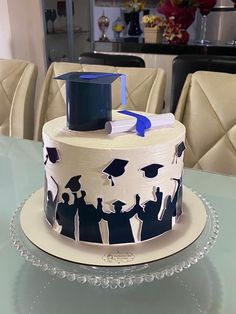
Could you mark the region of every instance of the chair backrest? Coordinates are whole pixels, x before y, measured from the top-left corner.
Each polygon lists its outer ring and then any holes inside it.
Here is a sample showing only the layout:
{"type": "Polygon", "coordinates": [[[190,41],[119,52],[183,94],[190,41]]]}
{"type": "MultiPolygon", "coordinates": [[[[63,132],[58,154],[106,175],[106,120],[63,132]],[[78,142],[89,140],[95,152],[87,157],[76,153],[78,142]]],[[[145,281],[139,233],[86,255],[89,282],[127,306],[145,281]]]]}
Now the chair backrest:
{"type": "Polygon", "coordinates": [[[225,72],[223,73],[236,73],[236,57],[232,56],[203,55],[179,55],[173,59],[172,66],[172,83],[171,87],[170,110],[173,114],[174,113],[186,78],[188,74],[198,71],[225,72]]]}
{"type": "Polygon", "coordinates": [[[175,113],[176,119],[180,120],[186,127],[186,144],[187,148],[185,152],[184,162],[186,167],[197,168],[212,172],[218,172],[226,174],[232,174],[236,175],[236,86],[236,74],[199,71],[188,75],[175,113]]]}
{"type": "MultiPolygon", "coordinates": [[[[83,65],[75,63],[54,62],[49,68],[44,82],[41,94],[36,111],[36,121],[34,137],[37,140],[41,140],[42,127],[44,123],[55,118],[66,114],[65,93],[65,82],[60,80],[54,80],[53,78],[61,74],[73,71],[84,72],[97,72],[122,73],[126,75],[126,94],[127,104],[125,108],[130,110],[143,111],[154,113],[160,113],[163,107],[166,77],[164,70],[160,69],[146,68],[140,68],[118,67],[95,65],[83,65]]],[[[112,105],[113,109],[118,109],[122,107],[120,104],[120,84],[118,79],[112,85],[112,105]]]]}
{"type": "Polygon", "coordinates": [[[35,90],[37,75],[37,69],[35,65],[26,61],[14,59],[9,60],[1,59],[0,62],[0,134],[15,137],[22,138],[33,139],[34,123],[34,102],[35,90]]]}
{"type": "Polygon", "coordinates": [[[82,53],[79,58],[79,63],[82,64],[89,64],[106,65],[124,67],[145,67],[145,61],[140,57],[133,55],[128,55],[108,54],[103,53],[85,52],[87,53],[82,53]]]}

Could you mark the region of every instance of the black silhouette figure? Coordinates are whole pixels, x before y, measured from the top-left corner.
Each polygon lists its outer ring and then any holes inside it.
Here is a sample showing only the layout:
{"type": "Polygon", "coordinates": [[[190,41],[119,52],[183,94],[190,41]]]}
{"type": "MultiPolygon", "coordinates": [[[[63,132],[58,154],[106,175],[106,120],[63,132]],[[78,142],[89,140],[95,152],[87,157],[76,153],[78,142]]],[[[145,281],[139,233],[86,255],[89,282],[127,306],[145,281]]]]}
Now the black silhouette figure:
{"type": "Polygon", "coordinates": [[[77,214],[77,208],[75,204],[69,204],[69,194],[67,193],[62,193],[62,198],[64,202],[59,203],[57,207],[57,209],[56,218],[58,222],[62,227],[61,234],[62,234],[73,239],[75,239],[75,223],[74,223],[76,212],[77,214]]]}
{"type": "Polygon", "coordinates": [[[55,163],[60,159],[59,156],[57,149],[53,147],[52,148],[50,147],[46,147],[47,153],[46,158],[44,162],[44,165],[46,165],[49,158],[50,162],[55,163]]]}
{"type": "Polygon", "coordinates": [[[178,194],[176,206],[176,218],[177,220],[182,213],[182,207],[183,193],[182,178],[182,176],[181,176],[179,184],[180,185],[178,190],[178,194]]]}
{"type": "MultiPolygon", "coordinates": [[[[54,179],[55,178],[51,177],[55,184],[56,184],[57,190],[56,196],[53,199],[53,195],[52,191],[49,190],[46,190],[46,200],[45,199],[46,205],[46,217],[48,221],[51,225],[52,226],[54,225],[56,216],[56,211],[57,201],[59,189],[58,190],[58,185],[54,179]]],[[[47,182],[46,184],[46,189],[47,189],[47,182]]]]}
{"type": "Polygon", "coordinates": [[[125,203],[119,200],[118,200],[111,204],[114,206],[115,213],[106,213],[102,211],[102,218],[108,222],[109,236],[109,244],[128,243],[134,242],[134,239],[131,226],[130,223],[130,218],[131,218],[136,214],[139,209],[139,195],[136,195],[136,203],[132,209],[127,212],[121,212],[123,206],[126,205],[125,203]]]}
{"type": "Polygon", "coordinates": [[[111,185],[114,186],[114,182],[112,177],[117,177],[123,175],[125,171],[125,167],[129,161],[120,159],[115,159],[102,171],[106,174],[108,174],[108,179],[111,180],[111,185]]]}
{"type": "Polygon", "coordinates": [[[158,236],[162,233],[161,226],[162,222],[158,219],[158,215],[160,211],[162,202],[163,194],[164,193],[160,192],[160,188],[158,187],[155,192],[156,200],[154,201],[150,200],[144,204],[144,209],[140,206],[141,210],[138,211],[138,216],[141,221],[142,219],[141,240],[142,241],[158,236]]]}
{"type": "Polygon", "coordinates": [[[97,208],[92,204],[86,204],[85,199],[86,193],[85,191],[81,191],[81,197],[77,197],[76,193],[73,193],[75,200],[74,204],[78,210],[79,220],[79,237],[80,241],[92,242],[97,243],[102,243],[101,233],[100,232],[99,223],[102,218],[101,212],[102,210],[102,199],[98,198],[97,201],[97,208]]]}
{"type": "Polygon", "coordinates": [[[181,179],[179,179],[173,178],[173,181],[174,179],[177,183],[177,186],[173,199],[170,197],[169,196],[169,201],[167,201],[167,206],[166,204],[168,211],[171,211],[172,215],[173,216],[175,217],[177,213],[177,207],[176,207],[179,195],[179,190],[181,186],[181,179]]]}
{"type": "Polygon", "coordinates": [[[144,171],[144,176],[148,178],[153,178],[157,176],[158,174],[158,170],[164,166],[160,164],[151,164],[149,165],[140,169],[143,171],[144,171]]]}
{"type": "Polygon", "coordinates": [[[71,178],[70,179],[65,186],[65,188],[69,188],[72,192],[76,192],[79,191],[80,187],[81,189],[81,185],[79,181],[81,177],[81,175],[76,175],[78,176],[75,176],[71,178]]]}
{"type": "Polygon", "coordinates": [[[177,203],[179,194],[180,184],[181,179],[177,179],[173,178],[173,180],[177,181],[177,188],[176,190],[173,199],[171,195],[168,195],[167,199],[166,200],[166,204],[164,212],[161,218],[161,223],[162,221],[161,227],[161,231],[162,233],[172,229],[172,217],[176,217],[177,209],[177,203]]]}

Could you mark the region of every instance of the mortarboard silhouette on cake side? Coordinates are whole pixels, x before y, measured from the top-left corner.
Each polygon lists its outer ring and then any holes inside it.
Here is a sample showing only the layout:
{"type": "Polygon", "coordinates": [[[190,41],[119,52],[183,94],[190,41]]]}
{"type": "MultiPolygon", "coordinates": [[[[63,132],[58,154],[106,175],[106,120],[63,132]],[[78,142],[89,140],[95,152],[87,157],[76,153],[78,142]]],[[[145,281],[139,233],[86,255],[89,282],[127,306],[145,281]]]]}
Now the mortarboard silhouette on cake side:
{"type": "Polygon", "coordinates": [[[177,157],[181,157],[183,153],[186,148],[186,147],[183,141],[179,143],[176,148],[176,153],[177,157]]]}
{"type": "Polygon", "coordinates": [[[76,175],[78,176],[75,176],[71,178],[70,179],[65,186],[65,188],[69,188],[72,192],[76,192],[79,191],[80,187],[81,189],[81,185],[79,181],[81,177],[81,175],[76,175]]]}
{"type": "Polygon", "coordinates": [[[171,163],[177,162],[177,158],[180,158],[185,150],[186,148],[185,143],[182,141],[176,145],[174,159],[173,157],[173,162],[171,163]]]}
{"type": "Polygon", "coordinates": [[[46,147],[47,155],[45,157],[44,165],[46,165],[49,158],[50,162],[55,163],[60,159],[59,156],[57,149],[54,147],[46,147]]]}
{"type": "Polygon", "coordinates": [[[126,160],[118,159],[114,159],[103,171],[103,173],[107,174],[109,179],[111,180],[111,185],[113,186],[115,185],[113,179],[113,177],[117,177],[123,175],[125,171],[125,166],[127,165],[128,161],[126,160]]]}
{"type": "Polygon", "coordinates": [[[144,167],[139,170],[142,170],[144,173],[144,177],[151,178],[152,178],[156,177],[159,173],[158,174],[159,170],[159,169],[163,167],[163,165],[159,164],[151,164],[149,165],[144,167]]]}
{"type": "Polygon", "coordinates": [[[104,129],[106,121],[112,121],[112,94],[111,85],[117,78],[121,77],[121,103],[125,105],[126,97],[125,75],[116,73],[85,72],[70,72],[56,77],[55,79],[66,81],[66,91],[67,113],[67,125],[69,129],[77,131],[86,131],[104,129]]]}

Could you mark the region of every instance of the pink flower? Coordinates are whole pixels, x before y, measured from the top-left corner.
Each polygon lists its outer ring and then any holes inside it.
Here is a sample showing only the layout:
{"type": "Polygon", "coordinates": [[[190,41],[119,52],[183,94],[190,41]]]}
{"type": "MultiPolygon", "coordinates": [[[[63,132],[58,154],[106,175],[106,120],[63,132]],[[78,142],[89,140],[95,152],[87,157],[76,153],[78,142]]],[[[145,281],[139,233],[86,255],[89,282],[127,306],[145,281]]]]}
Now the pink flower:
{"type": "Polygon", "coordinates": [[[185,44],[188,42],[189,38],[189,34],[185,29],[181,28],[181,25],[177,23],[171,18],[169,18],[169,20],[166,25],[166,28],[164,32],[163,37],[167,39],[170,43],[175,44],[185,44]]]}
{"type": "Polygon", "coordinates": [[[180,7],[172,4],[171,0],[166,0],[161,6],[158,10],[158,12],[164,15],[167,19],[167,21],[170,17],[174,17],[176,23],[181,24],[182,28],[187,29],[193,22],[195,18],[195,15],[197,7],[193,6],[194,7],[180,7]]]}

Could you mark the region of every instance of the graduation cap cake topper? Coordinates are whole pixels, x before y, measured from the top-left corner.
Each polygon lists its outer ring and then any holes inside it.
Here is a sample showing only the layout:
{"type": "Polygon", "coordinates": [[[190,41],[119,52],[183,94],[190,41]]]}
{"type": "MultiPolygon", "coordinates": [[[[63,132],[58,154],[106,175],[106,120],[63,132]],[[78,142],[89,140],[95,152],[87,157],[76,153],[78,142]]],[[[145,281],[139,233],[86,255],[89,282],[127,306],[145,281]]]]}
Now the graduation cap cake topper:
{"type": "Polygon", "coordinates": [[[111,185],[114,186],[114,184],[113,177],[117,177],[123,175],[125,171],[125,166],[127,165],[128,161],[126,160],[118,159],[114,159],[103,171],[103,173],[107,174],[109,179],[111,180],[111,185]]]}
{"type": "Polygon", "coordinates": [[[113,81],[120,77],[121,79],[121,104],[125,105],[126,99],[126,82],[125,75],[116,73],[85,72],[70,72],[57,77],[54,79],[65,80],[66,82],[66,92],[67,114],[67,125],[69,129],[79,131],[88,131],[92,130],[103,129],[106,122],[111,120],[112,104],[112,98],[111,85],[113,81]]]}

